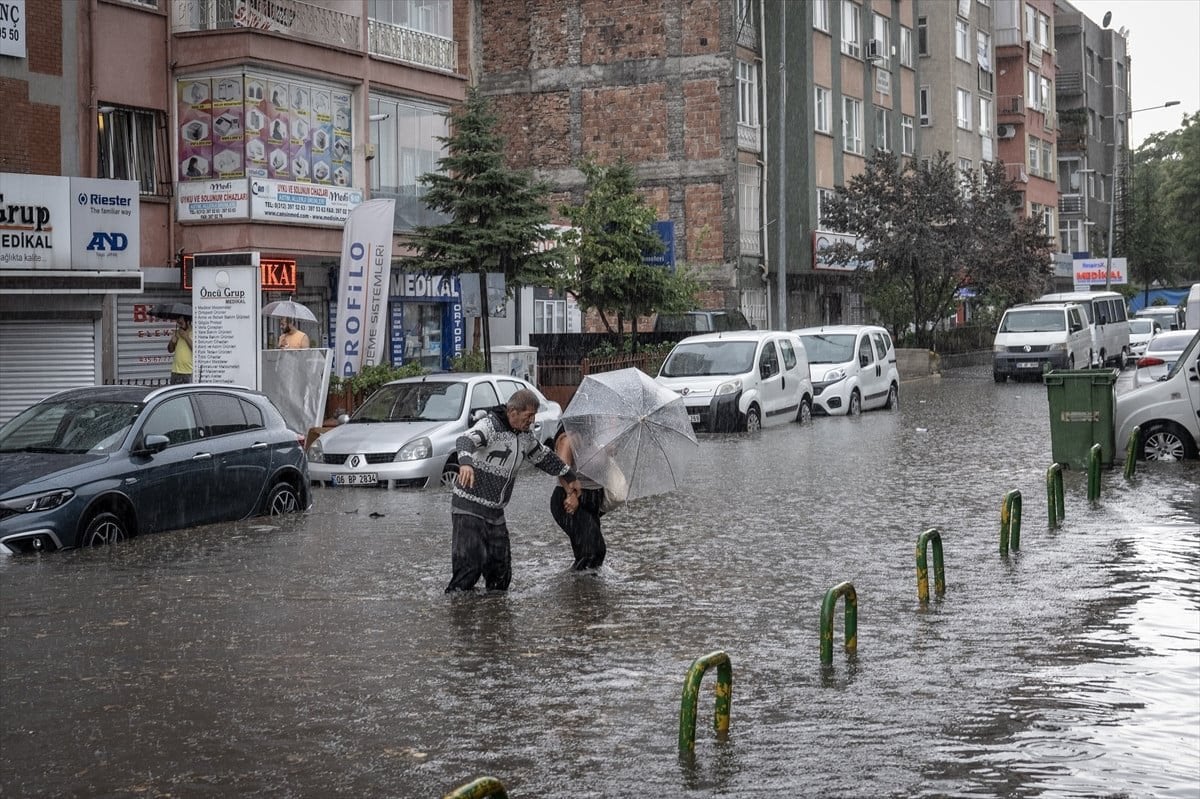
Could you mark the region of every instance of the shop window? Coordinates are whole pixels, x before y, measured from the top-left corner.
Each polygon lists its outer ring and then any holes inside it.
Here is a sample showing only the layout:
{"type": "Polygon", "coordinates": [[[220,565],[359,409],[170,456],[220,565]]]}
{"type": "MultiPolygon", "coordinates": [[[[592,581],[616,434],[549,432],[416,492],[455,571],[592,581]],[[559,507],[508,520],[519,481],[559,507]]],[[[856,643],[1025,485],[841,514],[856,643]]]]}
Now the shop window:
{"type": "Polygon", "coordinates": [[[171,183],[168,173],[165,132],[165,118],[162,112],[101,104],[97,119],[98,141],[97,176],[103,178],[138,181],[140,194],[168,196],[171,183]]]}

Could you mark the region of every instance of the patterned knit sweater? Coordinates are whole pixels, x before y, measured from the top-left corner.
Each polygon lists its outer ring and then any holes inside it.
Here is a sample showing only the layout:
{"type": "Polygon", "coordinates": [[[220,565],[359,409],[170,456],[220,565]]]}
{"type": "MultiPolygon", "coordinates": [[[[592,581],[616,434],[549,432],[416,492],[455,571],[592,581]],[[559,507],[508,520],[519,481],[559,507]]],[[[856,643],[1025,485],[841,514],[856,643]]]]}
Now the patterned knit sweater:
{"type": "Polygon", "coordinates": [[[504,509],[510,498],[519,467],[525,459],[550,475],[563,477],[569,482],[575,479],[575,473],[550,449],[529,432],[521,432],[510,427],[504,407],[490,409],[483,418],[457,439],[456,445],[459,464],[472,466],[475,473],[474,485],[468,489],[456,481],[453,487],[451,512],[477,516],[493,522],[504,521],[504,509]]]}

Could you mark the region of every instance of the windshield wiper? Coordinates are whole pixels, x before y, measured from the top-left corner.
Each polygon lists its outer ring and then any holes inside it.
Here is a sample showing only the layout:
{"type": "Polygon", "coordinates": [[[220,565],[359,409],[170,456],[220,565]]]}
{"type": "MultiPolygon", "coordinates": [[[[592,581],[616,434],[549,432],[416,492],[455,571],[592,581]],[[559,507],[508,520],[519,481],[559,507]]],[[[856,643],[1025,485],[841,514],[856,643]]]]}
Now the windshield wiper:
{"type": "Polygon", "coordinates": [[[46,453],[57,454],[69,451],[54,447],[43,447],[28,446],[20,448],[12,448],[0,449],[0,453],[46,453]]]}

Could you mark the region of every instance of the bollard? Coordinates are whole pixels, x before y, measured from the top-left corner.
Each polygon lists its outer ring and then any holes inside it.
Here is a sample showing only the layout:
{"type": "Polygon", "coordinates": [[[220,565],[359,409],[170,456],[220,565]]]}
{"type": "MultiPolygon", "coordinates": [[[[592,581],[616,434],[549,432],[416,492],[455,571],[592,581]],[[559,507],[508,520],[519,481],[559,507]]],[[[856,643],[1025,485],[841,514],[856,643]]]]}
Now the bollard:
{"type": "Polygon", "coordinates": [[[679,731],[679,748],[681,752],[694,752],[696,717],[700,686],[706,670],[713,665],[717,665],[716,701],[714,719],[714,729],[719,737],[728,734],[731,704],[732,684],[732,666],[728,655],[722,651],[716,651],[694,661],[686,676],[681,705],[679,731]]]}
{"type": "Polygon", "coordinates": [[[1100,498],[1101,490],[1101,465],[1102,449],[1101,444],[1097,443],[1091,447],[1089,454],[1088,473],[1088,497],[1089,501],[1094,502],[1100,498]]]}
{"type": "Polygon", "coordinates": [[[820,624],[820,656],[822,665],[832,665],[832,643],[833,639],[832,622],[833,611],[839,596],[845,596],[844,634],[844,649],[849,654],[855,654],[857,646],[856,634],[857,622],[857,596],[853,583],[844,582],[826,591],[822,606],[820,624]]]}
{"type": "Polygon", "coordinates": [[[1046,479],[1047,501],[1047,506],[1049,526],[1052,529],[1060,525],[1065,516],[1063,477],[1063,465],[1055,462],[1047,471],[1046,479]]]}
{"type": "Polygon", "coordinates": [[[488,797],[495,799],[509,799],[506,790],[501,782],[496,778],[485,776],[477,779],[472,782],[462,786],[445,795],[442,799],[484,799],[488,797]]]}
{"type": "Polygon", "coordinates": [[[933,546],[935,581],[935,591],[938,597],[944,596],[945,590],[945,584],[943,554],[940,532],[937,528],[931,528],[919,535],[916,547],[916,562],[918,597],[922,605],[929,601],[928,573],[926,555],[928,544],[932,540],[933,546]]]}
{"type": "Polygon", "coordinates": [[[1132,430],[1126,447],[1125,458],[1124,477],[1128,480],[1134,477],[1136,469],[1136,460],[1138,445],[1140,438],[1140,426],[1135,426],[1132,430]]]}
{"type": "Polygon", "coordinates": [[[1006,493],[1002,501],[1001,520],[1000,555],[1007,555],[1010,547],[1015,550],[1019,550],[1022,508],[1022,499],[1020,490],[1015,489],[1006,493]]]}

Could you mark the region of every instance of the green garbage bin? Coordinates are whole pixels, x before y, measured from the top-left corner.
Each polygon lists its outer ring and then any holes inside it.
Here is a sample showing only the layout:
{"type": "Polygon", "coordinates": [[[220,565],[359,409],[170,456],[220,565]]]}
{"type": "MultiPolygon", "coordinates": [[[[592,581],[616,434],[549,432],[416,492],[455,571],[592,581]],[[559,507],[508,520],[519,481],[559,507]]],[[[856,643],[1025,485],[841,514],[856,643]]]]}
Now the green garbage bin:
{"type": "Polygon", "coordinates": [[[1115,441],[1114,416],[1115,386],[1119,373],[1118,369],[1088,369],[1084,370],[1057,370],[1044,373],[1043,380],[1047,386],[1053,461],[1073,469],[1087,470],[1092,445],[1101,444],[1101,465],[1110,467],[1114,461],[1115,441]]]}

